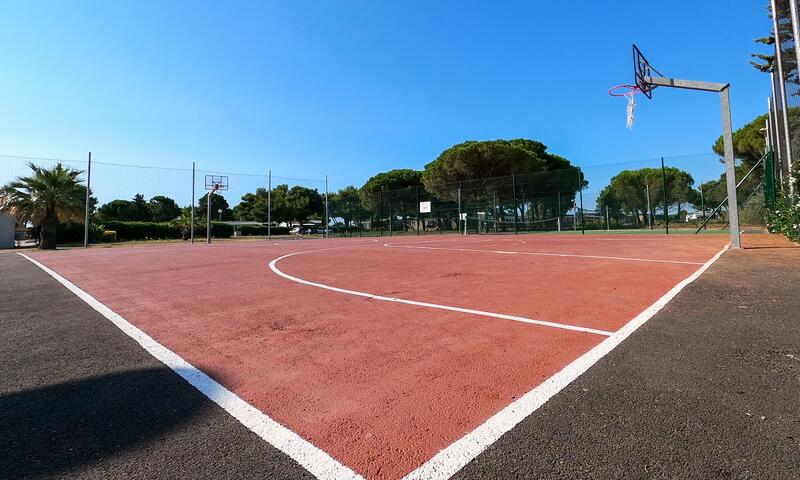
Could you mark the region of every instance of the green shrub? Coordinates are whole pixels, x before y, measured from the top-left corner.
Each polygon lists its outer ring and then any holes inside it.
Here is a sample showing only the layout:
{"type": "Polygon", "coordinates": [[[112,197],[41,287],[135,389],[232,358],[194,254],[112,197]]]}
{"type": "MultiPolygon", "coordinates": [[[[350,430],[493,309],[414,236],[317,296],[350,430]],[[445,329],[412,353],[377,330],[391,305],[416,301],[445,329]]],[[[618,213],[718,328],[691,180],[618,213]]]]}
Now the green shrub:
{"type": "Polygon", "coordinates": [[[117,235],[118,240],[136,240],[159,239],[177,239],[181,238],[180,230],[166,222],[146,222],[108,221],[104,223],[105,229],[115,231],[117,235]]]}
{"type": "MultiPolygon", "coordinates": [[[[220,222],[212,222],[212,238],[228,238],[232,236],[234,228],[230,225],[220,222]]],[[[205,236],[205,229],[203,227],[202,236],[205,236]]]]}
{"type": "MultiPolygon", "coordinates": [[[[246,225],[242,225],[239,230],[242,236],[265,236],[268,234],[268,230],[266,226],[246,225]]],[[[273,226],[271,229],[271,235],[288,235],[290,229],[287,227],[281,227],[273,226]]]]}
{"type": "Polygon", "coordinates": [[[790,200],[779,198],[774,208],[769,210],[767,216],[767,225],[770,232],[783,234],[792,241],[800,241],[800,201],[797,201],[793,206],[790,200]]]}
{"type": "MultiPolygon", "coordinates": [[[[56,241],[61,244],[68,243],[83,243],[84,239],[84,223],[69,222],[67,223],[61,223],[57,226],[56,233],[56,241]]],[[[91,244],[100,241],[103,231],[103,226],[94,223],[90,223],[89,234],[89,240],[91,244]]]]}
{"type": "Polygon", "coordinates": [[[117,232],[112,230],[104,230],[100,238],[100,242],[105,243],[112,243],[117,241],[117,232]]]}

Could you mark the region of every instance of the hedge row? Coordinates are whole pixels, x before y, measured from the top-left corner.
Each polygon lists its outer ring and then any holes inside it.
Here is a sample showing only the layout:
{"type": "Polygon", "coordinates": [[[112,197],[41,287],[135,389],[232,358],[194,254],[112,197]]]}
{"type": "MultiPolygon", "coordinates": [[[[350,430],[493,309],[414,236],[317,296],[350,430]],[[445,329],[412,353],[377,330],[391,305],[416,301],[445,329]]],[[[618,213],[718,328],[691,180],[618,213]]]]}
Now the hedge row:
{"type": "MultiPolygon", "coordinates": [[[[239,230],[242,236],[265,236],[268,234],[268,230],[266,226],[244,225],[239,228],[239,230]]],[[[290,229],[287,227],[271,227],[271,235],[288,235],[290,229]]]]}
{"type": "MultiPolygon", "coordinates": [[[[175,239],[182,238],[180,229],[165,222],[141,222],[107,221],[100,224],[92,224],[89,230],[90,242],[95,243],[102,241],[110,241],[114,234],[106,233],[107,231],[114,232],[117,240],[175,239]]],[[[84,238],[84,223],[67,223],[58,225],[57,232],[57,243],[81,243],[84,238]]],[[[219,238],[227,238],[233,236],[233,227],[227,224],[218,222],[212,222],[212,237],[219,238]]],[[[195,238],[205,238],[206,234],[205,225],[195,225],[195,238]]]]}

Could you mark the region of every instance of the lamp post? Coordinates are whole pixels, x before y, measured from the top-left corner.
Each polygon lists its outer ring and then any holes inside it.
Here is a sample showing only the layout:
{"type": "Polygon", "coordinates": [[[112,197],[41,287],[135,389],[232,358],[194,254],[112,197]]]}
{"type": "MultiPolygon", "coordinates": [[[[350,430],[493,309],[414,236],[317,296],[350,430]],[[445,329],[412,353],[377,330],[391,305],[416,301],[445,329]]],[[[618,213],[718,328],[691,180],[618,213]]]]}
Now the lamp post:
{"type": "Polygon", "coordinates": [[[218,209],[219,219],[219,221],[222,221],[222,215],[223,211],[222,209],[218,209]]]}

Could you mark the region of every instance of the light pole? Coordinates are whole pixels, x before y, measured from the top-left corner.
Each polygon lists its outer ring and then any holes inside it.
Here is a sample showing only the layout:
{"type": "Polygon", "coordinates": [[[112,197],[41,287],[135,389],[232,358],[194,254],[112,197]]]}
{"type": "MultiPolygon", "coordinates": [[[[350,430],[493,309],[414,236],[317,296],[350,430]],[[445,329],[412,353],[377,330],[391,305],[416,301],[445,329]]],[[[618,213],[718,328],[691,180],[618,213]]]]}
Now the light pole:
{"type": "Polygon", "coordinates": [[[219,219],[220,223],[222,220],[222,215],[223,211],[222,209],[218,209],[219,219]]]}

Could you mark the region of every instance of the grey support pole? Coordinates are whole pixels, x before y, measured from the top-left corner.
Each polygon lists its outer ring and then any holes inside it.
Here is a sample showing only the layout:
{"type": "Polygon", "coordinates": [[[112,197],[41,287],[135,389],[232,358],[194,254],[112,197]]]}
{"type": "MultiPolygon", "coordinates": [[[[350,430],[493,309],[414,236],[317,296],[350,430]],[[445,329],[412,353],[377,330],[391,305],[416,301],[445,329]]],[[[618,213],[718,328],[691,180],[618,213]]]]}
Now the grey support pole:
{"type": "MultiPolygon", "coordinates": [[[[723,131],[724,154],[726,167],[726,180],[728,200],[728,207],[730,226],[730,248],[735,249],[741,248],[741,244],[738,213],[738,207],[733,146],[730,103],[729,92],[730,84],[681,80],[662,77],[646,77],[646,81],[655,86],[662,86],[714,92],[720,93],[720,101],[723,131]]],[[[776,51],[780,51],[779,47],[776,51]]]]}
{"type": "Polygon", "coordinates": [[[272,239],[271,238],[271,168],[268,172],[268,205],[267,218],[268,240],[272,239]]]}
{"type": "Polygon", "coordinates": [[[739,223],[738,206],[733,148],[732,125],[729,94],[729,86],[726,85],[724,89],[720,92],[721,96],[721,112],[723,127],[723,139],[725,155],[727,192],[731,242],[731,248],[736,249],[741,248],[740,229],[739,223]]]}
{"type": "Polygon", "coordinates": [[[328,205],[328,177],[326,174],[325,179],[325,212],[324,216],[325,226],[324,231],[325,233],[324,238],[329,238],[329,219],[328,214],[329,216],[328,205]]]}
{"type": "Polygon", "coordinates": [[[211,197],[214,192],[210,191],[207,196],[207,240],[206,244],[211,244],[211,197]]]}
{"type": "Polygon", "coordinates": [[[92,155],[90,151],[88,157],[87,178],[87,182],[85,200],[84,244],[84,249],[88,249],[89,235],[89,226],[90,200],[91,178],[91,173],[92,155]]]}
{"type": "Polygon", "coordinates": [[[579,169],[579,186],[580,208],[581,226],[582,234],[585,234],[585,220],[583,202],[583,197],[582,192],[583,188],[582,184],[583,180],[582,170],[579,169]]]}
{"type": "Polygon", "coordinates": [[[192,165],[192,172],[191,205],[190,233],[191,239],[191,244],[194,244],[195,238],[195,163],[193,160],[192,165]]]}
{"type": "MultiPolygon", "coordinates": [[[[771,7],[775,40],[775,59],[778,67],[779,91],[781,97],[785,144],[785,158],[786,172],[790,187],[790,195],[794,197],[793,185],[790,174],[792,170],[792,150],[789,132],[788,103],[786,88],[784,80],[785,79],[783,65],[783,53],[781,47],[782,40],[780,37],[777,11],[776,0],[771,0],[771,7]]],[[[731,228],[733,231],[733,223],[731,223],[731,228]]],[[[729,192],[729,198],[732,198],[729,192]]],[[[793,3],[793,0],[788,3],[793,3]]]]}
{"type": "Polygon", "coordinates": [[[667,180],[665,170],[665,166],[663,156],[661,159],[662,180],[663,200],[664,215],[665,227],[665,232],[668,236],[669,232],[668,194],[667,191],[667,180]]]}
{"type": "MultiPolygon", "coordinates": [[[[652,221],[652,215],[650,197],[649,185],[645,184],[646,189],[647,211],[647,220],[650,230],[653,230],[652,221]]],[[[638,213],[637,216],[638,218],[638,213]]]]}

